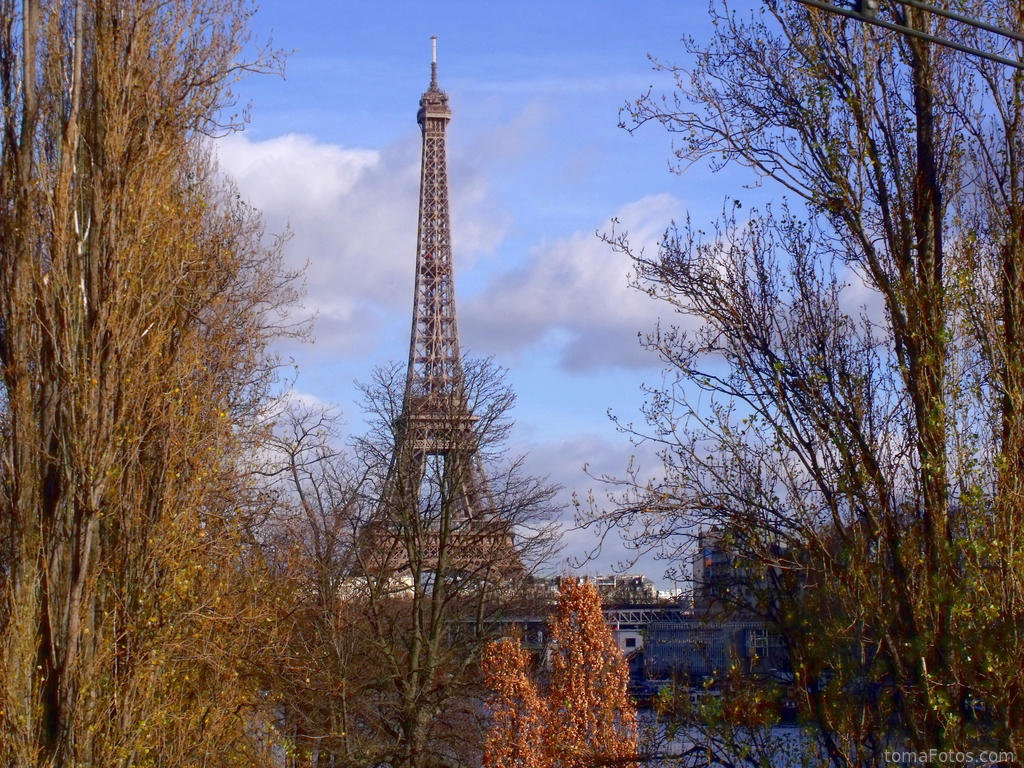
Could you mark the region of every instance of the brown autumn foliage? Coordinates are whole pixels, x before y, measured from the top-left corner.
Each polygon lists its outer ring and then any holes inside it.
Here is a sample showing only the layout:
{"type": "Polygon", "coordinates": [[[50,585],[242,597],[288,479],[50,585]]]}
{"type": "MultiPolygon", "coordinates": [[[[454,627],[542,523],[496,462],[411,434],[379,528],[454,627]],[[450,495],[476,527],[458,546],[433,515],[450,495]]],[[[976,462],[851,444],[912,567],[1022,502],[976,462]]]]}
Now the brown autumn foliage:
{"type": "Polygon", "coordinates": [[[246,39],[247,6],[239,0],[83,0],[60,2],[0,0],[0,303],[0,763],[23,766],[251,764],[263,748],[255,671],[275,641],[271,598],[247,535],[261,503],[245,474],[243,458],[256,442],[274,367],[266,346],[281,329],[281,307],[292,298],[277,248],[265,246],[260,220],[217,176],[203,144],[231,100],[228,84],[243,68],[236,59],[246,39]]]}
{"type": "Polygon", "coordinates": [[[541,693],[531,673],[530,655],[516,640],[504,639],[490,644],[481,663],[490,691],[491,721],[483,763],[490,768],[584,768],[606,765],[635,765],[638,759],[637,711],[628,693],[628,669],[601,612],[601,599],[595,586],[586,580],[562,579],[559,597],[550,626],[551,669],[546,693],[541,693]]]}
{"type": "Polygon", "coordinates": [[[597,764],[626,764],[637,752],[637,725],[635,707],[628,693],[628,668],[603,616],[601,599],[595,585],[585,580],[563,579],[559,589],[559,598],[550,631],[552,644],[550,681],[548,693],[550,712],[549,725],[550,743],[557,761],[567,768],[590,766],[597,764]]]}
{"type": "Polygon", "coordinates": [[[488,728],[484,764],[488,768],[552,768],[554,761],[547,744],[548,701],[540,694],[533,673],[533,661],[529,652],[518,639],[504,638],[490,644],[486,650],[481,664],[491,696],[490,700],[491,720],[488,728]]]}

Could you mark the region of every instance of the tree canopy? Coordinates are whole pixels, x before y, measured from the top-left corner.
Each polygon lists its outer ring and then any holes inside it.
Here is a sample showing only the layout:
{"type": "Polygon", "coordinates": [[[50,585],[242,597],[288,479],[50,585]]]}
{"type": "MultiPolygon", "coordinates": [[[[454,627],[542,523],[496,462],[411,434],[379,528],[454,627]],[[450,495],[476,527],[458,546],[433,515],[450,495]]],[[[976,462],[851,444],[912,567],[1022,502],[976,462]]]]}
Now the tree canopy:
{"type": "MultiPolygon", "coordinates": [[[[684,316],[651,332],[646,343],[670,366],[666,387],[650,389],[641,437],[662,442],[665,480],[648,484],[626,477],[617,505],[585,514],[584,523],[630,528],[637,546],[685,540],[703,526],[725,527],[750,572],[771,586],[760,608],[788,643],[804,703],[834,764],[879,762],[886,743],[938,749],[981,741],[1021,750],[1024,563],[1021,559],[1023,363],[1019,336],[1024,300],[1021,214],[1024,83],[1019,73],[920,40],[782,0],[769,0],[747,19],[715,3],[716,34],[708,46],[687,42],[696,64],[691,72],[661,65],[677,77],[675,99],[641,98],[627,107],[629,128],[657,122],[676,135],[679,162],[738,163],[784,199],[743,219],[735,206],[706,231],[689,225],[669,230],[656,257],[636,253],[637,285],[684,316]]],[[[907,3],[881,2],[878,17],[981,45],[972,32],[907,3]]],[[[1019,30],[1021,8],[1013,2],[966,2],[960,11],[1019,30]]],[[[1003,40],[1001,54],[1021,58],[1021,43],[1003,40]]],[[[610,238],[630,253],[628,235],[610,238]]]]}

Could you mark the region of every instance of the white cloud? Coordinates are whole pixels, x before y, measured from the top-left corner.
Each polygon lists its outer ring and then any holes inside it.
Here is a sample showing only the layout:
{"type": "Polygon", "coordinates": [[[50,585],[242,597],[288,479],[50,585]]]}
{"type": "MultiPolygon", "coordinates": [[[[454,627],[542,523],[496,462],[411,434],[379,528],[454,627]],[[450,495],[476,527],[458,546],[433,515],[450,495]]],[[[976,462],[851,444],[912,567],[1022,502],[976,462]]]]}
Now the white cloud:
{"type": "MultiPolygon", "coordinates": [[[[241,194],[263,212],[270,231],[293,231],[285,250],[291,267],[306,267],[306,310],[318,315],[315,330],[318,354],[365,354],[377,346],[383,326],[409,314],[412,291],[419,178],[419,143],[414,136],[381,150],[346,148],[293,134],[260,142],[238,133],[216,142],[221,166],[238,184],[241,194]]],[[[589,231],[579,231],[569,237],[536,246],[523,263],[489,275],[485,288],[459,306],[465,347],[499,353],[520,353],[537,344],[554,350],[561,366],[574,371],[654,365],[657,358],[639,348],[637,333],[649,331],[666,308],[626,284],[632,264],[589,231]]],[[[453,233],[461,272],[498,248],[506,233],[506,214],[495,203],[484,167],[470,155],[450,157],[453,233]]],[[[657,195],[623,206],[615,215],[635,245],[653,249],[669,220],[681,213],[680,201],[669,195],[657,195]]],[[[528,114],[508,129],[512,132],[530,132],[519,123],[533,124],[537,115],[528,114]]],[[[603,232],[611,229],[610,219],[594,226],[603,232]]],[[[493,260],[484,264],[486,272],[495,269],[493,260]]]]}
{"type": "MultiPolygon", "coordinates": [[[[611,366],[649,366],[657,363],[657,358],[640,348],[636,335],[652,330],[660,315],[668,315],[668,307],[627,285],[633,266],[628,257],[601,241],[593,231],[581,232],[534,249],[525,264],[493,276],[486,288],[460,308],[469,347],[519,353],[538,344],[555,347],[561,365],[566,369],[579,371],[611,366]]],[[[614,216],[617,230],[628,232],[632,246],[651,254],[673,217],[681,215],[681,202],[669,194],[647,197],[622,207],[614,216]]],[[[596,226],[597,231],[611,232],[611,219],[596,226]]]]}
{"type": "Polygon", "coordinates": [[[876,328],[889,330],[890,325],[888,319],[884,297],[878,289],[869,285],[862,271],[851,266],[846,268],[841,274],[841,278],[846,284],[839,297],[840,309],[851,317],[857,319],[864,317],[873,324],[876,328]]]}
{"type": "MultiPolygon", "coordinates": [[[[292,134],[264,141],[252,141],[243,134],[234,134],[216,143],[221,166],[238,184],[241,195],[262,211],[271,232],[290,228],[293,235],[285,247],[290,267],[304,267],[307,293],[304,303],[310,314],[318,313],[315,332],[320,352],[362,353],[374,348],[386,316],[408,314],[412,295],[419,182],[419,143],[413,137],[382,150],[354,149],[321,143],[311,137],[292,134]]],[[[458,229],[457,245],[469,260],[492,249],[501,236],[501,227],[494,224],[487,182],[481,175],[463,172],[451,191],[453,227],[458,229]]]]}
{"type": "Polygon", "coordinates": [[[564,547],[557,561],[549,565],[554,572],[575,570],[574,565],[581,564],[577,572],[586,574],[609,573],[627,567],[633,572],[642,572],[659,582],[663,581],[665,571],[677,563],[656,559],[655,553],[638,553],[625,545],[620,531],[611,531],[601,542],[595,529],[577,529],[574,525],[573,491],[585,508],[591,491],[598,509],[610,510],[616,505],[612,497],[623,488],[604,482],[601,478],[624,478],[631,459],[640,478],[659,478],[663,473],[663,465],[653,444],[632,445],[623,435],[609,440],[594,434],[574,434],[555,440],[515,444],[512,450],[526,453],[525,470],[530,474],[547,477],[564,486],[557,500],[566,506],[560,521],[563,527],[562,540],[564,547]]]}

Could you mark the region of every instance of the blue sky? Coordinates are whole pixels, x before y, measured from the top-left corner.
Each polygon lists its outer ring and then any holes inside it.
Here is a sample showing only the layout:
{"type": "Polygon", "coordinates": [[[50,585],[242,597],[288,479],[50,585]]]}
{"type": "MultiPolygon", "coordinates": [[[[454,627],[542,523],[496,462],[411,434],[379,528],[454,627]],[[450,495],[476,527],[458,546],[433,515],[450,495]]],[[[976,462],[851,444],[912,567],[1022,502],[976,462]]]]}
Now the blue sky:
{"type": "MultiPolygon", "coordinates": [[[[686,65],[681,36],[710,36],[706,0],[639,2],[397,2],[357,3],[263,0],[253,23],[256,38],[291,52],[284,77],[251,77],[237,86],[242,102],[252,102],[251,123],[244,132],[218,142],[222,166],[248,200],[263,210],[271,231],[293,231],[285,250],[290,264],[307,266],[306,312],[318,312],[314,344],[286,348],[299,367],[296,394],[340,407],[351,432],[361,428],[352,381],[366,381],[373,366],[407,358],[412,296],[420,140],[416,117],[419,96],[430,82],[430,35],[438,35],[439,85],[449,93],[453,114],[447,138],[461,340],[468,355],[492,356],[504,367],[518,396],[513,451],[530,453],[530,469],[582,495],[603,490],[582,469],[621,474],[634,453],[647,471],[658,471],[651,451],[630,446],[607,419],[608,408],[630,421],[643,401],[639,386],[660,380],[661,363],[638,346],[637,335],[673,318],[670,310],[626,286],[630,263],[596,238],[614,216],[650,249],[673,219],[709,222],[729,197],[753,201],[749,177],[736,170],[714,175],[699,165],[680,176],[670,172],[671,136],[653,125],[631,135],[618,127],[620,107],[649,89],[670,92],[672,76],[654,71],[647,56],[686,65]]],[[[579,556],[593,541],[586,533],[569,532],[565,556],[579,556]]],[[[611,544],[588,570],[607,572],[624,553],[611,544]]],[[[637,569],[659,580],[665,565],[646,560],[637,569]]]]}

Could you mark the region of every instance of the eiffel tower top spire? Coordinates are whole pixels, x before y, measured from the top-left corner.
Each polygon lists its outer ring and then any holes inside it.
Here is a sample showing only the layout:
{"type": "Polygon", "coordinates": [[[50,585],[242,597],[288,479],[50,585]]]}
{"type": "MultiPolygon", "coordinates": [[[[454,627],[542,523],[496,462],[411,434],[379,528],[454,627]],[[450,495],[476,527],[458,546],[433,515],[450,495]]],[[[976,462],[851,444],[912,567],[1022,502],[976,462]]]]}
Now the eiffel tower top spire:
{"type": "Polygon", "coordinates": [[[431,83],[421,97],[417,118],[423,138],[414,302],[409,364],[404,409],[407,415],[447,412],[450,416],[454,401],[459,399],[463,375],[457,326],[451,240],[446,153],[446,128],[451,116],[447,94],[437,85],[436,36],[432,40],[431,83]]]}

